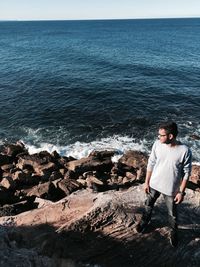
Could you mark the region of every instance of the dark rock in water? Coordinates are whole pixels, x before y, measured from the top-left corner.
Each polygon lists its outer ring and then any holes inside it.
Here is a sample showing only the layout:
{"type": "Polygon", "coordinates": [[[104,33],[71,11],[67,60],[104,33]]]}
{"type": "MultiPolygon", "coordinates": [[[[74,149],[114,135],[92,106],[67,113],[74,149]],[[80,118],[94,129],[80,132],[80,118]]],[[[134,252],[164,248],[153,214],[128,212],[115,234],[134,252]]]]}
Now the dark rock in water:
{"type": "Polygon", "coordinates": [[[92,151],[89,155],[89,157],[93,157],[100,160],[107,158],[110,158],[114,156],[115,152],[116,151],[110,151],[104,150],[106,151],[92,151]]]}
{"type": "Polygon", "coordinates": [[[10,144],[5,147],[5,153],[9,156],[13,158],[17,156],[18,154],[27,152],[27,151],[24,144],[21,142],[19,141],[15,144],[10,144]]]}
{"type": "Polygon", "coordinates": [[[191,137],[190,138],[194,139],[195,140],[200,140],[200,136],[196,135],[197,134],[193,134],[189,136],[191,137]]]}

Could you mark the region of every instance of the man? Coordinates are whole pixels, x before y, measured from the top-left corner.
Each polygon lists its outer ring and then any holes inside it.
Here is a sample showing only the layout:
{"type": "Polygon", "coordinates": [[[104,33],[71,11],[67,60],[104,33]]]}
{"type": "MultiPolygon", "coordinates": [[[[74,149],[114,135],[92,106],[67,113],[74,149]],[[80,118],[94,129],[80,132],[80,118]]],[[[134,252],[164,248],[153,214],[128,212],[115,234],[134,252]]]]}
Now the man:
{"type": "Polygon", "coordinates": [[[136,227],[137,232],[143,233],[150,221],[153,208],[158,197],[162,194],[164,198],[168,210],[170,231],[170,242],[173,247],[177,246],[178,242],[177,233],[177,215],[176,206],[183,201],[185,193],[186,184],[191,172],[191,152],[187,146],[176,140],[177,135],[178,133],[177,124],[173,122],[169,123],[165,123],[159,127],[158,139],[154,144],[148,161],[146,177],[144,186],[144,190],[147,195],[145,203],[145,210],[140,221],[136,227]]]}

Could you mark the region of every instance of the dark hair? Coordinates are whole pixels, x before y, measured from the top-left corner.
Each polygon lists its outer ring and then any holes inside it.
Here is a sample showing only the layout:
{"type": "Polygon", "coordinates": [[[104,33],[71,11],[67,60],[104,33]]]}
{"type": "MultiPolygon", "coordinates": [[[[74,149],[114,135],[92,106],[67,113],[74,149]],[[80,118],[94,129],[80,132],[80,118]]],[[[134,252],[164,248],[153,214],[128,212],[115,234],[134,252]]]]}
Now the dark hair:
{"type": "Polygon", "coordinates": [[[178,134],[178,128],[176,123],[174,122],[164,122],[166,123],[162,123],[159,127],[159,129],[163,129],[165,130],[167,134],[173,134],[173,135],[175,138],[178,134]]]}

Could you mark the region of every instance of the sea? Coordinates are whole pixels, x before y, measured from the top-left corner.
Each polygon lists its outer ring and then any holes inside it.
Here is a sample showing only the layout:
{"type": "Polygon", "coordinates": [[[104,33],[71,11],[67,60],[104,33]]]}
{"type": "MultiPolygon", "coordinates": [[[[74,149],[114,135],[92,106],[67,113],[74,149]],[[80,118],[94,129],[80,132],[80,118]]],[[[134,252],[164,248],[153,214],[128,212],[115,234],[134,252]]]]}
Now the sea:
{"type": "Polygon", "coordinates": [[[0,21],[0,145],[20,140],[25,143],[31,154],[44,150],[51,152],[55,150],[62,155],[78,158],[86,156],[93,150],[116,150],[116,158],[126,151],[132,149],[149,153],[153,143],[157,138],[159,124],[168,120],[177,122],[179,129],[178,139],[191,148],[193,155],[193,163],[200,164],[200,18],[191,19],[157,19],[111,20],[57,21],[0,21]]]}

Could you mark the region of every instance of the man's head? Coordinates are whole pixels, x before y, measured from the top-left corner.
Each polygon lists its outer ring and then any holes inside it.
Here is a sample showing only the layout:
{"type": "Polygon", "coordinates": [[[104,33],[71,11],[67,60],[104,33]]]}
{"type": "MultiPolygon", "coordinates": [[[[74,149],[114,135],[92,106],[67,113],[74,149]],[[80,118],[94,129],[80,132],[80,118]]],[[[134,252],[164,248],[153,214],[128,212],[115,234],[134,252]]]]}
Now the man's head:
{"type": "Polygon", "coordinates": [[[161,124],[159,127],[159,133],[158,137],[159,137],[161,143],[164,143],[169,144],[173,142],[175,140],[178,133],[178,128],[176,123],[174,122],[168,122],[161,124]]]}

